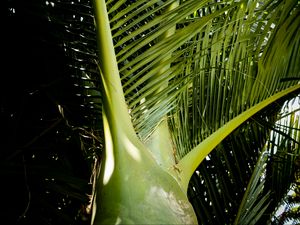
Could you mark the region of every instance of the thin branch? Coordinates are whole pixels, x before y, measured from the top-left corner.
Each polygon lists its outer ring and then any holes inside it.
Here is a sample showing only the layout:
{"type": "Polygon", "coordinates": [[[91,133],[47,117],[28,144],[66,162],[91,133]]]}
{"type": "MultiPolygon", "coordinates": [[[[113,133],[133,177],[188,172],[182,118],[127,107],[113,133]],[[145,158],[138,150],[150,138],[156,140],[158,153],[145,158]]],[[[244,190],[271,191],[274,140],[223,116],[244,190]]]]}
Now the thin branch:
{"type": "Polygon", "coordinates": [[[24,177],[26,189],[28,193],[28,200],[27,205],[24,211],[20,217],[19,215],[18,222],[22,219],[25,218],[30,206],[31,198],[31,192],[29,187],[27,173],[27,169],[26,167],[24,155],[23,154],[22,158],[24,169],[24,177]]]}

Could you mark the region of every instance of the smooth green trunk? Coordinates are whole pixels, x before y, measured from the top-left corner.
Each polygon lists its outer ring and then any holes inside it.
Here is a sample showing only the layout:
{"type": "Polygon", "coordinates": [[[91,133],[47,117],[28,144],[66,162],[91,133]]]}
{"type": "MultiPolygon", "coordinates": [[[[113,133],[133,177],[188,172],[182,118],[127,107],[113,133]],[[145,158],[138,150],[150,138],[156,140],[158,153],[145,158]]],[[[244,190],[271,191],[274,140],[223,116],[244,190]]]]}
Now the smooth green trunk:
{"type": "Polygon", "coordinates": [[[101,169],[98,177],[93,206],[92,225],[109,224],[196,224],[197,222],[195,214],[191,205],[188,200],[186,195],[174,178],[163,169],[156,161],[150,152],[138,138],[134,130],[130,119],[121,84],[115,55],[110,30],[105,0],[95,0],[94,3],[96,14],[96,21],[98,37],[100,69],[103,86],[103,115],[105,139],[105,152],[102,160],[101,169]]]}
{"type": "Polygon", "coordinates": [[[124,132],[116,130],[112,131],[110,123],[104,114],[104,119],[106,147],[100,175],[97,180],[97,187],[95,201],[93,207],[93,224],[97,225],[100,224],[197,224],[194,212],[185,194],[173,177],[163,170],[150,155],[142,153],[145,147],[140,142],[136,142],[134,138],[127,136],[124,132]]]}

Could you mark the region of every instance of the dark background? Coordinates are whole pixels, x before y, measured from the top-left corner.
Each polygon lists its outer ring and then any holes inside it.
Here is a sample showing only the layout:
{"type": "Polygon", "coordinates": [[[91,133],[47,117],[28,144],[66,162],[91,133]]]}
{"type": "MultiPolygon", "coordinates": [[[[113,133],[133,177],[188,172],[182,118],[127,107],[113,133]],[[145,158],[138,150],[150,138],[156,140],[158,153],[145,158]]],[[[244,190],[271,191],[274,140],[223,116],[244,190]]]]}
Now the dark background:
{"type": "MultiPolygon", "coordinates": [[[[58,105],[77,104],[78,99],[74,98],[76,91],[70,79],[70,72],[67,66],[69,60],[62,48],[57,33],[61,30],[61,26],[50,23],[44,15],[43,8],[38,8],[44,5],[44,1],[15,1],[6,1],[4,24],[2,28],[2,46],[1,50],[2,56],[0,91],[0,127],[1,131],[0,146],[1,201],[2,205],[1,214],[1,223],[6,225],[15,224],[57,224],[89,224],[89,218],[85,209],[89,201],[88,194],[91,194],[91,188],[89,184],[91,169],[84,156],[79,139],[79,133],[69,125],[58,109],[58,105]]],[[[76,115],[76,108],[72,108],[70,114],[76,115]]]]}

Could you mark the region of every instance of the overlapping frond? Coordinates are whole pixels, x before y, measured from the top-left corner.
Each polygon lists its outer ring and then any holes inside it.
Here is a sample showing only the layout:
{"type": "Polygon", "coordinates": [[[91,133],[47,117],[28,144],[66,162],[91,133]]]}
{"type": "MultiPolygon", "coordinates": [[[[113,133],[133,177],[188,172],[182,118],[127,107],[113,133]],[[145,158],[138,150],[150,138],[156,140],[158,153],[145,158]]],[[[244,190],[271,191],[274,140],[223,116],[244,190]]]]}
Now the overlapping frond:
{"type": "Polygon", "coordinates": [[[171,124],[173,130],[175,130],[174,136],[179,157],[183,157],[191,149],[219,128],[242,112],[277,92],[298,83],[297,79],[291,79],[283,80],[288,77],[299,77],[299,66],[294,59],[299,56],[299,30],[295,27],[299,26],[299,5],[293,1],[283,2],[279,1],[275,4],[270,2],[264,3],[253,1],[244,2],[211,21],[207,24],[200,35],[190,42],[190,64],[186,63],[182,76],[192,77],[190,84],[185,86],[185,93],[181,93],[178,99],[178,106],[174,111],[173,120],[171,124]],[[293,24],[290,19],[286,19],[287,15],[293,16],[293,24]],[[288,66],[286,61],[291,62],[288,66]],[[276,10],[278,6],[281,10],[276,10]],[[278,43],[273,46],[273,42],[278,43]]]}
{"type": "MultiPolygon", "coordinates": [[[[268,165],[266,169],[266,183],[264,192],[271,191],[271,197],[273,200],[267,209],[266,215],[270,214],[283,203],[284,197],[297,181],[297,161],[300,155],[300,123],[299,104],[293,104],[294,101],[290,101],[285,104],[282,111],[280,119],[276,123],[267,144],[267,150],[270,155],[268,165]]],[[[264,216],[261,222],[265,222],[271,219],[264,216]]],[[[298,97],[293,100],[299,100],[299,95],[298,97]]]]}
{"type": "Polygon", "coordinates": [[[235,224],[257,224],[260,219],[265,212],[271,201],[270,200],[271,191],[270,190],[266,193],[263,192],[266,180],[264,180],[266,163],[268,159],[268,156],[266,152],[263,152],[261,157],[259,158],[255,167],[253,173],[249,182],[241,203],[239,209],[237,216],[235,219],[235,224]]]}
{"type": "Polygon", "coordinates": [[[241,112],[262,100],[283,89],[297,83],[297,80],[284,80],[290,77],[297,77],[298,65],[296,59],[299,54],[297,34],[297,28],[299,24],[297,3],[293,1],[283,2],[239,1],[235,2],[231,1],[216,2],[206,1],[170,1],[153,0],[148,2],[138,1],[107,1],[114,44],[124,91],[134,125],[141,138],[145,140],[164,116],[174,109],[172,113],[175,117],[173,128],[181,127],[177,130],[190,130],[183,132],[195,143],[190,146],[186,141],[176,140],[180,158],[196,144],[241,112]],[[185,113],[193,116],[186,116],[198,127],[189,128],[185,127],[183,118],[185,113]],[[174,30],[170,35],[164,36],[169,30],[174,30]],[[281,43],[280,47],[272,44],[273,42],[281,43]],[[291,65],[285,64],[288,59],[291,65]],[[276,60],[276,64],[269,65],[276,60]],[[166,87],[160,88],[167,83],[166,87]]]}
{"type": "MultiPolygon", "coordinates": [[[[177,1],[177,7],[169,8],[176,1],[150,1],[146,3],[130,1],[108,1],[114,43],[125,96],[135,128],[142,139],[147,138],[163,118],[168,115],[171,134],[174,140],[175,150],[178,159],[183,157],[196,146],[229,121],[253,106],[280,91],[297,84],[299,80],[299,33],[298,28],[300,24],[298,3],[294,1],[224,1],[220,2],[202,1],[177,1]],[[168,36],[163,35],[172,29],[168,36]]],[[[233,222],[234,218],[227,215],[236,215],[238,208],[263,147],[272,128],[261,121],[261,124],[243,126],[216,149],[198,169],[198,178],[193,178],[190,185],[190,196],[197,196],[195,201],[191,198],[201,222],[223,224],[233,222]],[[206,188],[202,189],[204,180],[206,188]],[[241,187],[235,187],[239,182],[241,187]]],[[[258,179],[255,185],[251,186],[258,189],[252,192],[261,197],[263,185],[258,179]]],[[[254,208],[261,204],[261,209],[267,210],[267,198],[252,203],[254,208]]],[[[270,124],[275,120],[269,118],[261,120],[270,124]]],[[[250,212],[248,219],[254,219],[250,212]]]]}
{"type": "Polygon", "coordinates": [[[101,91],[100,78],[97,63],[97,48],[95,28],[94,22],[93,9],[90,1],[79,1],[76,2],[56,0],[58,1],[45,1],[45,7],[47,11],[46,15],[50,24],[54,24],[58,29],[54,35],[58,43],[64,50],[67,60],[67,75],[73,84],[74,99],[69,99],[66,101],[74,103],[67,105],[62,105],[61,107],[64,111],[66,117],[72,126],[97,127],[99,128],[99,124],[101,124],[101,91]]]}
{"type": "Polygon", "coordinates": [[[172,0],[173,1],[150,1],[146,3],[128,1],[123,4],[110,2],[106,5],[110,8],[111,24],[120,72],[126,99],[130,108],[133,122],[137,131],[143,139],[147,136],[163,117],[173,108],[177,96],[182,90],[181,86],[187,85],[195,74],[190,73],[187,77],[183,72],[186,62],[191,63],[191,57],[184,57],[191,51],[193,52],[192,48],[187,48],[188,44],[195,36],[199,36],[206,24],[211,22],[216,17],[225,13],[226,10],[232,9],[239,4],[236,3],[231,5],[226,2],[222,3],[218,6],[214,4],[209,5],[207,1],[185,1],[180,3],[172,0]],[[193,14],[198,10],[204,9],[208,7],[206,16],[193,18],[193,14]],[[165,83],[169,84],[161,91],[160,86],[165,83]],[[164,35],[171,30],[176,30],[170,35],[164,35]]]}
{"type": "MultiPolygon", "coordinates": [[[[266,224],[270,222],[271,216],[288,191],[291,183],[296,180],[294,174],[296,161],[299,156],[299,119],[296,115],[282,118],[277,116],[279,112],[281,104],[277,103],[264,112],[256,116],[234,132],[212,151],[200,165],[193,176],[190,183],[188,193],[196,211],[199,221],[204,224],[251,224],[266,224]],[[274,124],[276,120],[278,121],[274,129],[274,124]]],[[[291,108],[286,108],[286,115],[293,115],[291,108]]]]}
{"type": "Polygon", "coordinates": [[[243,197],[248,185],[251,176],[255,176],[254,170],[264,145],[268,137],[270,130],[256,121],[265,120],[273,122],[278,111],[278,107],[273,107],[273,111],[266,114],[261,114],[255,117],[255,119],[249,121],[234,132],[212,151],[200,165],[191,179],[188,192],[191,200],[197,213],[199,221],[204,224],[233,224],[243,197]]]}

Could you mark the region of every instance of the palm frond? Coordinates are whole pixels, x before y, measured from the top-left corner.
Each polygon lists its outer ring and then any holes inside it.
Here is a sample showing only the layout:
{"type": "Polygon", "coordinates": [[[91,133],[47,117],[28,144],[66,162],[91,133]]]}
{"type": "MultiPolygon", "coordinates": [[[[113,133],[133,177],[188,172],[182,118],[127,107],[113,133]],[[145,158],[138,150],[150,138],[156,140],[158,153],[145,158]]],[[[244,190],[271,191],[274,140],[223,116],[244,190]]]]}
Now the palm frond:
{"type": "MultiPolygon", "coordinates": [[[[278,107],[271,107],[272,110],[265,114],[256,115],[255,120],[249,121],[236,130],[210,153],[197,169],[190,182],[188,191],[190,199],[197,213],[198,219],[202,224],[233,224],[238,213],[238,209],[242,201],[244,194],[248,187],[251,176],[255,176],[254,170],[264,145],[269,135],[270,130],[266,127],[262,126],[256,121],[261,119],[265,120],[274,121],[275,116],[278,112],[278,107]]],[[[263,170],[261,168],[255,170],[263,170]]]]}
{"type": "Polygon", "coordinates": [[[200,36],[191,46],[199,49],[196,56],[190,55],[199,61],[193,65],[187,65],[185,77],[194,72],[191,84],[186,86],[185,93],[180,95],[178,99],[179,106],[173,111],[174,115],[171,121],[171,128],[176,132],[174,136],[178,155],[181,159],[186,153],[227,122],[252,106],[277,92],[297,83],[298,81],[280,82],[281,78],[295,75],[300,73],[293,70],[299,68],[295,62],[290,65],[291,70],[287,70],[287,65],[282,61],[296,57],[299,53],[299,41],[296,37],[298,30],[291,25],[291,30],[287,31],[289,35],[285,35],[286,29],[291,20],[285,20],[286,14],[276,11],[276,7],[282,8],[289,11],[293,16],[295,24],[299,23],[298,12],[298,4],[292,1],[286,2],[278,1],[275,5],[270,2],[261,4],[254,1],[247,4],[242,3],[239,7],[227,11],[218,18],[217,26],[212,22],[203,29],[204,37],[200,36]],[[285,49],[290,49],[289,53],[283,49],[279,54],[278,48],[269,42],[285,42],[285,49]],[[265,59],[270,57],[275,59],[276,65],[265,59]],[[265,14],[266,9],[271,10],[265,14]],[[279,21],[285,24],[275,23],[279,21]]]}
{"type": "Polygon", "coordinates": [[[281,205],[278,209],[278,214],[274,216],[273,221],[274,224],[283,225],[281,224],[291,223],[296,224],[300,222],[299,219],[299,202],[300,204],[299,197],[300,196],[299,189],[299,184],[298,179],[299,181],[299,176],[297,176],[297,173],[299,173],[299,168],[298,166],[296,173],[296,182],[292,184],[291,189],[288,194],[284,199],[283,203],[281,205]],[[283,208],[283,210],[280,209],[283,208]]]}
{"type": "MultiPolygon", "coordinates": [[[[273,130],[269,140],[267,144],[267,149],[270,155],[270,157],[267,168],[266,173],[266,181],[265,192],[271,191],[271,197],[273,200],[266,211],[266,215],[270,214],[275,211],[275,210],[284,199],[291,187],[296,181],[297,177],[295,176],[297,169],[296,163],[300,153],[299,142],[299,128],[300,124],[299,119],[299,114],[292,113],[292,114],[283,112],[282,118],[276,123],[280,128],[281,132],[277,132],[277,129],[273,130]]],[[[287,102],[284,107],[287,112],[292,111],[293,107],[291,103],[287,102]]],[[[262,222],[267,222],[271,218],[266,218],[267,216],[262,217],[262,222]]],[[[299,95],[298,97],[295,99],[299,99],[299,95]]],[[[299,109],[299,104],[297,108],[299,109]]]]}
{"type": "MultiPolygon", "coordinates": [[[[148,136],[161,119],[173,108],[176,101],[176,96],[182,90],[178,90],[179,84],[177,77],[182,73],[182,69],[187,60],[182,57],[186,52],[185,48],[181,48],[194,36],[211,20],[217,15],[221,14],[224,10],[217,11],[216,6],[212,6],[214,12],[200,20],[200,17],[194,19],[190,17],[195,11],[206,5],[208,1],[195,2],[193,1],[187,1],[170,10],[167,9],[174,1],[152,1],[146,4],[140,3],[143,7],[139,6],[141,10],[135,11],[138,4],[127,4],[120,6],[119,2],[114,3],[118,5],[116,12],[110,9],[111,20],[111,24],[121,77],[125,94],[131,113],[133,122],[136,128],[142,139],[148,136]],[[168,83],[172,78],[175,82],[169,84],[168,88],[154,95],[161,83],[168,83]],[[164,33],[173,28],[177,28],[175,33],[165,38],[160,38],[164,33]],[[170,67],[157,76],[160,70],[168,65],[174,65],[174,67],[170,67]],[[167,101],[157,104],[161,98],[170,95],[167,101]],[[114,33],[115,22],[119,30],[114,33]],[[133,20],[130,18],[135,18],[139,16],[139,20],[133,20]],[[145,99],[147,100],[143,105],[141,104],[145,99]],[[187,26],[177,24],[190,24],[187,26]],[[154,119],[150,119],[152,114],[154,119]],[[166,57],[172,54],[172,57],[166,57]],[[156,76],[156,80],[152,78],[156,76]]],[[[191,81],[189,77],[181,77],[184,84],[187,80],[191,81]]],[[[108,8],[115,9],[113,5],[108,4],[108,8]]],[[[229,9],[235,6],[228,6],[229,9]]]]}
{"type": "MultiPolygon", "coordinates": [[[[193,205],[198,217],[198,221],[204,224],[233,224],[234,220],[238,224],[257,224],[266,224],[271,219],[270,216],[275,209],[282,200],[294,179],[294,164],[297,157],[298,146],[297,141],[299,122],[295,117],[285,117],[285,121],[274,123],[283,116],[278,116],[282,103],[278,103],[269,107],[263,112],[244,124],[223,141],[215,150],[210,153],[197,169],[190,182],[188,192],[190,200],[193,205]],[[280,125],[285,134],[265,125],[267,123],[280,125]],[[274,151],[273,146],[282,146],[284,150],[280,157],[278,151],[274,151]],[[290,141],[292,140],[285,135],[292,131],[296,142],[290,141]],[[292,148],[288,148],[282,143],[291,144],[292,148]],[[278,158],[277,163],[272,163],[272,158],[278,158]],[[290,149],[295,153],[289,154],[290,149]],[[264,157],[259,160],[261,154],[264,157]],[[273,173],[268,172],[272,168],[273,173]],[[244,221],[239,223],[240,218],[244,221]]],[[[291,109],[287,109],[286,114],[290,115],[289,111],[294,111],[291,109]]]]}
{"type": "Polygon", "coordinates": [[[266,163],[268,159],[268,156],[264,151],[263,154],[258,160],[252,175],[249,182],[239,209],[237,216],[235,220],[235,224],[256,224],[265,212],[267,208],[270,203],[270,191],[266,193],[263,193],[265,182],[264,177],[266,163]]]}
{"type": "Polygon", "coordinates": [[[69,121],[69,123],[75,123],[74,126],[82,120],[81,124],[77,124],[80,126],[99,128],[101,124],[101,89],[100,78],[97,63],[97,50],[96,35],[94,23],[93,10],[91,2],[87,0],[74,3],[66,1],[54,1],[46,3],[47,13],[47,17],[50,24],[54,24],[57,28],[57,31],[54,35],[58,43],[64,50],[67,60],[67,77],[74,86],[75,98],[73,104],[66,105],[66,104],[61,105],[62,109],[64,109],[65,115],[69,121]],[[71,118],[76,115],[78,118],[71,118]]]}

